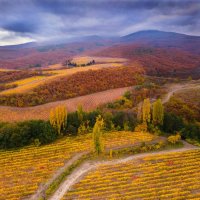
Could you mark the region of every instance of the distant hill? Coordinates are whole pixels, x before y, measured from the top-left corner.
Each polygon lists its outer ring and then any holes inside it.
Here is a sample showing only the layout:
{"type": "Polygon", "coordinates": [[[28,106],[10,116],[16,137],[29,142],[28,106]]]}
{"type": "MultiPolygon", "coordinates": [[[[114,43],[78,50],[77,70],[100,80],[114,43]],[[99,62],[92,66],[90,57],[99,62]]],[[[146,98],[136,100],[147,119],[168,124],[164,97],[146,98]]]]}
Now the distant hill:
{"type": "Polygon", "coordinates": [[[177,76],[184,77],[191,75],[195,78],[200,78],[200,37],[196,36],[190,36],[182,34],[170,32],[166,32],[150,30],[151,31],[142,31],[131,34],[121,37],[118,43],[110,47],[105,48],[101,51],[96,52],[92,55],[99,56],[122,57],[130,59],[129,65],[131,65],[136,63],[141,66],[145,68],[146,73],[153,75],[177,76]]]}
{"type": "Polygon", "coordinates": [[[50,43],[40,44],[36,43],[32,44],[27,44],[10,46],[0,47],[0,68],[12,68],[16,69],[21,68],[28,68],[34,66],[45,66],[53,64],[62,62],[67,59],[69,59],[77,55],[79,55],[83,54],[88,51],[91,51],[99,49],[110,46],[112,41],[98,39],[97,41],[93,39],[91,42],[87,37],[87,40],[83,41],[67,43],[52,44],[50,43]]]}
{"type": "Polygon", "coordinates": [[[154,30],[147,30],[145,31],[141,31],[121,37],[106,38],[94,35],[77,38],[73,38],[69,41],[63,40],[45,43],[30,43],[19,45],[0,47],[0,68],[27,68],[37,66],[44,66],[61,62],[74,56],[81,55],[92,55],[97,56],[118,57],[127,58],[130,60],[129,64],[132,65],[136,63],[140,66],[144,67],[148,74],[172,76],[184,76],[193,75],[194,77],[198,77],[200,73],[200,36],[193,36],[171,32],[166,32],[154,30]]]}
{"type": "Polygon", "coordinates": [[[134,42],[135,43],[141,43],[155,47],[162,48],[162,47],[167,48],[176,48],[193,53],[198,54],[200,54],[200,36],[192,36],[178,33],[170,32],[166,32],[154,30],[148,30],[146,31],[141,31],[134,33],[121,37],[121,42],[130,43],[134,42]]]}

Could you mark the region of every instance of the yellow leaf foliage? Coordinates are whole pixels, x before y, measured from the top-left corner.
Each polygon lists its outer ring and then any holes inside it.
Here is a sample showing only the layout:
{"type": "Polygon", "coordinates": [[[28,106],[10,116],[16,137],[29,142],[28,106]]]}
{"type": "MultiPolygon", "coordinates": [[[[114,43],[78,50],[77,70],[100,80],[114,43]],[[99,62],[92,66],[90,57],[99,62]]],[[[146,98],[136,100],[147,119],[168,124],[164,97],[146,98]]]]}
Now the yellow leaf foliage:
{"type": "Polygon", "coordinates": [[[50,115],[50,123],[55,130],[57,131],[58,135],[61,135],[63,130],[64,130],[66,126],[67,116],[67,111],[65,106],[60,106],[56,107],[57,108],[51,110],[50,115]]]}

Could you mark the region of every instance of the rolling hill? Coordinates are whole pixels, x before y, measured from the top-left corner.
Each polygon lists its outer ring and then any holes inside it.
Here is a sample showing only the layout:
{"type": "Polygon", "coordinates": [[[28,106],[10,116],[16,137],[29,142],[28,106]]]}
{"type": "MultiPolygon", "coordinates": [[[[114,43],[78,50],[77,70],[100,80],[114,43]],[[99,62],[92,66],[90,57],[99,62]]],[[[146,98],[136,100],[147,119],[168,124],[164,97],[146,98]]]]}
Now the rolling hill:
{"type": "Polygon", "coordinates": [[[200,37],[194,36],[190,36],[176,33],[156,31],[141,31],[120,38],[120,42],[112,46],[96,52],[93,54],[96,56],[101,56],[120,57],[127,58],[130,60],[129,64],[132,65],[136,63],[141,66],[145,69],[147,74],[161,76],[171,76],[188,77],[190,74],[194,78],[200,78],[200,37]]]}
{"type": "Polygon", "coordinates": [[[87,51],[92,51],[97,49],[101,49],[103,47],[110,46],[112,42],[111,40],[98,38],[92,36],[84,39],[82,38],[76,42],[75,41],[66,43],[60,43],[62,42],[57,43],[53,42],[54,43],[29,43],[20,45],[6,46],[0,47],[0,68],[17,69],[22,69],[33,68],[42,66],[46,66],[63,62],[65,60],[84,53],[87,51]]]}
{"type": "Polygon", "coordinates": [[[170,76],[187,77],[191,75],[194,78],[200,78],[200,36],[193,36],[170,32],[166,32],[153,30],[148,30],[146,31],[141,31],[127,35],[122,37],[108,38],[96,36],[90,36],[79,38],[75,38],[70,42],[62,41],[51,43],[42,44],[34,43],[4,47],[0,47],[0,68],[36,68],[62,62],[77,55],[85,55],[128,58],[130,66],[136,64],[144,68],[147,74],[162,76],[170,76]]]}

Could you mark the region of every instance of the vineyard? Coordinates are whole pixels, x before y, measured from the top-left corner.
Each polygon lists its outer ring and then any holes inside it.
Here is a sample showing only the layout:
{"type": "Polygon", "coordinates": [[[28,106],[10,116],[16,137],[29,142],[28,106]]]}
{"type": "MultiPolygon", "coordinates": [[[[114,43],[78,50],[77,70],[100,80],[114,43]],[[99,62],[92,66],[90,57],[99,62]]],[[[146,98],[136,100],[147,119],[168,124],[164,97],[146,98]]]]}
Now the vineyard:
{"type": "Polygon", "coordinates": [[[47,82],[35,88],[32,92],[19,94],[1,95],[0,104],[2,105],[19,106],[17,107],[33,106],[50,102],[56,101],[63,100],[79,96],[85,95],[110,89],[125,87],[132,86],[137,84],[137,78],[141,71],[133,67],[114,67],[112,68],[107,68],[96,70],[90,70],[86,71],[78,72],[74,74],[67,76],[60,75],[60,78],[47,83],[47,82]]]}
{"type": "MultiPolygon", "coordinates": [[[[34,76],[30,78],[25,78],[28,76],[30,72],[28,72],[28,74],[22,74],[20,78],[20,73],[16,77],[15,74],[13,74],[9,77],[6,79],[10,78],[9,79],[11,82],[8,84],[18,84],[18,87],[13,89],[8,90],[1,93],[2,95],[7,94],[14,94],[30,92],[30,91],[39,86],[46,83],[46,84],[53,80],[53,81],[61,77],[70,75],[74,74],[78,72],[81,72],[89,70],[97,70],[102,68],[114,66],[113,64],[99,64],[99,65],[83,67],[78,67],[70,69],[44,70],[43,73],[45,75],[49,75],[47,76],[38,76],[37,77],[38,73],[32,75],[34,76]],[[24,79],[23,77],[22,75],[24,75],[24,79]]],[[[3,75],[0,74],[0,77],[4,78],[3,75]]],[[[1,72],[4,73],[9,73],[7,72],[1,72]]],[[[120,64],[116,64],[115,66],[118,65],[120,64]]],[[[17,70],[16,73],[18,73],[17,70]]]]}
{"type": "Polygon", "coordinates": [[[92,171],[88,174],[78,183],[73,186],[64,196],[63,200],[88,199],[94,200],[99,199],[129,199],[152,200],[162,199],[171,200],[171,199],[176,200],[191,199],[195,200],[200,199],[200,184],[199,180],[200,174],[200,150],[192,150],[188,151],[156,155],[153,155],[124,163],[112,165],[102,165],[94,171],[92,171]]]}
{"type": "MultiPolygon", "coordinates": [[[[17,150],[11,151],[1,151],[0,154],[1,159],[0,162],[0,199],[18,200],[28,196],[34,193],[42,183],[44,183],[62,166],[76,153],[91,150],[92,144],[92,138],[91,134],[86,134],[88,135],[84,135],[72,138],[73,137],[67,137],[61,140],[51,144],[45,146],[37,147],[32,146],[25,148],[17,150]]],[[[117,147],[134,144],[140,142],[145,142],[154,140],[156,137],[148,133],[121,132],[112,132],[104,134],[104,138],[105,146],[110,148],[117,147]]]]}
{"type": "Polygon", "coordinates": [[[3,71],[0,70],[0,83],[9,83],[14,81],[23,79],[35,76],[41,75],[41,72],[35,71],[24,71],[26,70],[22,71],[23,70],[19,71],[11,71],[7,70],[3,71]]]}

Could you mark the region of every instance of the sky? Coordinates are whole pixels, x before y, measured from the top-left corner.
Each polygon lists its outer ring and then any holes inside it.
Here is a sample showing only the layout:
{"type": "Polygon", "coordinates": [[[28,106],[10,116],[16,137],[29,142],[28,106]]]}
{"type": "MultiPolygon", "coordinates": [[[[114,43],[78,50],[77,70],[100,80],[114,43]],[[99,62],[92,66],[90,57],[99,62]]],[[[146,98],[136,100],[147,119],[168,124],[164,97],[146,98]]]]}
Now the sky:
{"type": "Polygon", "coordinates": [[[142,30],[154,30],[169,31],[200,36],[200,0],[0,0],[0,45],[7,45],[24,43],[34,41],[40,42],[49,40],[66,39],[76,37],[81,37],[90,35],[109,36],[122,36],[142,30]]]}

